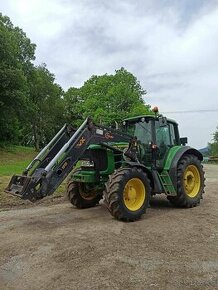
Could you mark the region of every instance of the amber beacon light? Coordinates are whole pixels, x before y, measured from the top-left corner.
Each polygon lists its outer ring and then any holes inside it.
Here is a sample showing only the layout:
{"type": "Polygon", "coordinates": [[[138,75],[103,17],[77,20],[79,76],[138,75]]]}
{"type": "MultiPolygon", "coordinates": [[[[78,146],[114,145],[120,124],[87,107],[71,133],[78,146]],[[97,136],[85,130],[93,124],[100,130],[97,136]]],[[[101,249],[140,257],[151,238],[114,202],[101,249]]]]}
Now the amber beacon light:
{"type": "Polygon", "coordinates": [[[153,108],[153,112],[157,114],[159,111],[158,107],[156,106],[153,108]]]}

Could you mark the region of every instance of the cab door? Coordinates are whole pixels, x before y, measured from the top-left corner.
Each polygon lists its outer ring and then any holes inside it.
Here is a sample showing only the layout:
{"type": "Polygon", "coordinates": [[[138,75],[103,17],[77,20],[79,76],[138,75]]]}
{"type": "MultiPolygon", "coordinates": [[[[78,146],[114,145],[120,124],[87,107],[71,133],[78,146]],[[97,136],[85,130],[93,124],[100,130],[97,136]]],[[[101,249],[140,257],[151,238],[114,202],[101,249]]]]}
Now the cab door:
{"type": "Polygon", "coordinates": [[[162,170],[163,169],[165,160],[171,147],[177,145],[177,141],[176,128],[175,124],[171,123],[172,122],[167,122],[163,125],[159,120],[155,120],[155,137],[156,141],[155,142],[157,146],[155,157],[156,159],[156,166],[158,170],[162,170]]]}

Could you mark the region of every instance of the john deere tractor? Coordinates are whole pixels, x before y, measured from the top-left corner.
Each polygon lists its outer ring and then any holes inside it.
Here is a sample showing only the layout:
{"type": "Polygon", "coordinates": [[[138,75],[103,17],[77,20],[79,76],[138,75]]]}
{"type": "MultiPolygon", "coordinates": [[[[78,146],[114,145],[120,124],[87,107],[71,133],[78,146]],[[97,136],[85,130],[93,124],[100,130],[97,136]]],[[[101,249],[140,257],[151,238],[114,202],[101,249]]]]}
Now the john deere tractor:
{"type": "Polygon", "coordinates": [[[110,213],[117,219],[125,221],[136,221],[145,213],[152,195],[164,193],[169,201],[175,206],[189,208],[199,204],[204,192],[204,172],[201,162],[203,158],[200,152],[193,148],[186,146],[187,138],[180,138],[177,122],[160,115],[156,109],[154,114],[125,119],[120,130],[94,124],[91,119],[87,118],[78,130],[74,130],[71,125],[66,124],[30,164],[21,175],[14,175],[5,191],[17,195],[24,199],[35,201],[53,193],[66,177],[70,175],[67,187],[67,195],[71,203],[79,209],[96,206],[102,198],[110,213]]]}

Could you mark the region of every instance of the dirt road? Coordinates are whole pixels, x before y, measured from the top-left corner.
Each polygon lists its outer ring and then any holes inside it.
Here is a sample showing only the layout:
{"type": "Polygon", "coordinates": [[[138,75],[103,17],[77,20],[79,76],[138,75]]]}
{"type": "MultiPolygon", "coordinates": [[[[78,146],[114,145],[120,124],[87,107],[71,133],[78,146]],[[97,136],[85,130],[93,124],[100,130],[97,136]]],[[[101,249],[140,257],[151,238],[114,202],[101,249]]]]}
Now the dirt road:
{"type": "Polygon", "coordinates": [[[207,183],[205,198],[200,206],[192,209],[182,209],[174,208],[164,199],[156,198],[141,221],[133,223],[125,223],[114,220],[104,207],[100,206],[85,210],[78,210],[74,208],[67,202],[56,205],[49,205],[0,212],[0,289],[59,289],[169,289],[175,290],[194,289],[198,290],[213,289],[218,289],[218,165],[206,165],[207,183]]]}

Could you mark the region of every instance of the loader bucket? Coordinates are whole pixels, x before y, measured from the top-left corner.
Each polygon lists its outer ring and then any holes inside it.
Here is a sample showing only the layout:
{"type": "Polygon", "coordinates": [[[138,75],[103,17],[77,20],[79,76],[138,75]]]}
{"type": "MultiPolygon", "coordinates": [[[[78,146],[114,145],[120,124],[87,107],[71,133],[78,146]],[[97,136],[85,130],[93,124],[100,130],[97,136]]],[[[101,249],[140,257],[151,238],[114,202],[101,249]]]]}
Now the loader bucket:
{"type": "Polygon", "coordinates": [[[5,192],[19,197],[23,199],[27,199],[33,202],[37,200],[38,199],[42,198],[37,189],[37,186],[39,189],[40,185],[38,182],[36,182],[34,178],[30,176],[20,175],[13,175],[8,185],[5,189],[5,192]]]}

